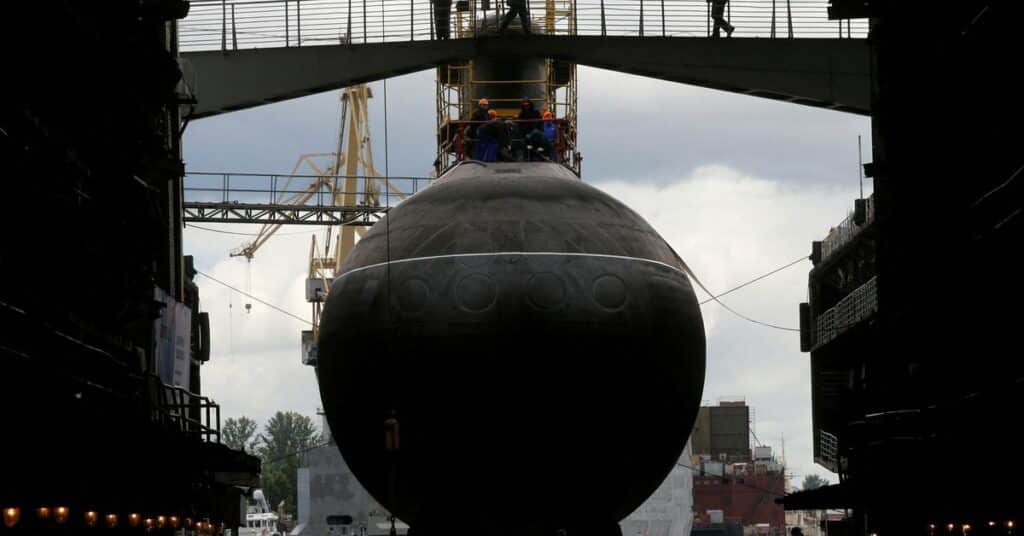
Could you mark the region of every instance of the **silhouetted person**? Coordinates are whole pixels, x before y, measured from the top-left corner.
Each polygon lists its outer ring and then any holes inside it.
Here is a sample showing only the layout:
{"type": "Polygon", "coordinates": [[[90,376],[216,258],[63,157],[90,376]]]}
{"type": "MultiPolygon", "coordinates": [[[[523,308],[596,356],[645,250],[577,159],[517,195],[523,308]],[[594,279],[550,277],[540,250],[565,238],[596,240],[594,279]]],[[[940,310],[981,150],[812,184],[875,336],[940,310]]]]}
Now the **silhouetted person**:
{"type": "Polygon", "coordinates": [[[434,7],[435,29],[437,39],[442,40],[446,40],[450,39],[450,22],[451,0],[432,0],[434,7]]]}
{"type": "Polygon", "coordinates": [[[506,29],[513,19],[518,15],[522,24],[523,32],[527,35],[531,35],[530,24],[530,18],[527,5],[527,0],[506,0],[508,10],[501,23],[499,30],[499,34],[503,34],[506,29]]]}
{"type": "MultiPolygon", "coordinates": [[[[471,158],[475,158],[475,153],[473,148],[477,135],[477,130],[480,125],[479,123],[471,123],[465,128],[464,147],[464,152],[467,157],[471,158]]],[[[477,122],[481,122],[488,121],[489,103],[486,98],[482,98],[478,101],[478,105],[471,115],[470,121],[477,122]]]]}
{"type": "Polygon", "coordinates": [[[498,160],[500,155],[507,153],[507,147],[509,144],[509,134],[507,126],[502,118],[498,118],[495,110],[488,110],[490,120],[477,128],[477,139],[474,145],[474,159],[486,162],[493,162],[498,160]]]}
{"type": "MultiPolygon", "coordinates": [[[[521,104],[521,109],[518,118],[519,120],[532,121],[541,119],[541,115],[539,111],[535,109],[534,103],[527,97],[523,97],[521,104]]],[[[529,131],[538,123],[528,122],[521,125],[522,131],[529,131]]]]}
{"type": "Polygon", "coordinates": [[[728,0],[706,0],[712,4],[712,18],[714,22],[714,27],[712,37],[716,38],[720,38],[720,29],[725,29],[727,37],[731,37],[735,27],[728,22],[725,18],[725,10],[728,0]]]}

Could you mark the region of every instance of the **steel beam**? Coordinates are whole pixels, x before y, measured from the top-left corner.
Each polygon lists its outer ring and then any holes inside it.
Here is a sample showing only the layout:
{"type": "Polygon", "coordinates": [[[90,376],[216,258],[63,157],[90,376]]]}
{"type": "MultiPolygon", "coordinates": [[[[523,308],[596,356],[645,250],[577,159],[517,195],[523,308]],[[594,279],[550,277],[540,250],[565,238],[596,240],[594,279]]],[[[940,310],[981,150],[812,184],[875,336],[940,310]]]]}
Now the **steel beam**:
{"type": "Polygon", "coordinates": [[[301,206],[236,203],[202,203],[186,201],[184,205],[184,222],[275,224],[304,225],[338,225],[371,226],[387,211],[386,207],[301,206]]]}
{"type": "Polygon", "coordinates": [[[741,39],[536,36],[526,37],[483,38],[458,40],[196,52],[181,54],[186,78],[199,99],[190,117],[200,118],[413,72],[451,61],[481,57],[551,57],[590,66],[721,90],[862,114],[869,114],[870,64],[866,39],[741,39]]]}

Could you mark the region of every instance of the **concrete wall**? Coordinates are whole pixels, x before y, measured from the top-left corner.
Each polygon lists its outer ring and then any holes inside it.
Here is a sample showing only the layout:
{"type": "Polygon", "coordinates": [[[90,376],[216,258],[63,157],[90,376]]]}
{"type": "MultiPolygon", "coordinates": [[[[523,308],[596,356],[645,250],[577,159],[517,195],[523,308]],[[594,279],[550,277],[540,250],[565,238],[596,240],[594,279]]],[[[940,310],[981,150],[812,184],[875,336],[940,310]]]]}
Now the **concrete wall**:
{"type": "MultiPolygon", "coordinates": [[[[328,445],[310,451],[307,456],[307,467],[299,470],[299,482],[301,487],[304,478],[308,483],[306,492],[300,487],[298,494],[300,498],[300,523],[305,523],[292,533],[297,536],[325,536],[329,533],[326,521],[327,515],[349,515],[353,517],[352,533],[359,534],[359,526],[366,525],[368,536],[381,533],[378,524],[390,514],[365,490],[352,473],[335,445],[328,445]],[[302,500],[303,496],[308,497],[308,517],[303,518],[302,500]],[[303,471],[308,472],[308,477],[302,477],[303,471]]],[[[399,526],[399,534],[404,533],[403,527],[399,526]]]]}
{"type": "MultiPolygon", "coordinates": [[[[677,465],[647,501],[620,523],[623,536],[689,536],[692,527],[693,491],[693,472],[690,468],[677,465]]],[[[688,443],[679,462],[689,467],[691,455],[691,447],[688,443]]]]}
{"type": "Polygon", "coordinates": [[[711,454],[711,439],[710,406],[701,406],[699,411],[691,437],[692,451],[696,454],[711,454]]]}
{"type": "MultiPolygon", "coordinates": [[[[389,514],[358,482],[333,444],[310,451],[307,456],[307,467],[299,469],[299,525],[292,536],[328,536],[327,515],[351,515],[354,520],[351,533],[358,535],[360,524],[366,524],[369,536],[381,532],[376,525],[389,514]]],[[[693,491],[693,471],[687,467],[676,466],[650,498],[620,524],[624,536],[689,536],[692,523],[693,491]]],[[[691,448],[688,442],[679,463],[690,466],[691,448]]],[[[406,532],[400,524],[399,534],[406,532]]]]}

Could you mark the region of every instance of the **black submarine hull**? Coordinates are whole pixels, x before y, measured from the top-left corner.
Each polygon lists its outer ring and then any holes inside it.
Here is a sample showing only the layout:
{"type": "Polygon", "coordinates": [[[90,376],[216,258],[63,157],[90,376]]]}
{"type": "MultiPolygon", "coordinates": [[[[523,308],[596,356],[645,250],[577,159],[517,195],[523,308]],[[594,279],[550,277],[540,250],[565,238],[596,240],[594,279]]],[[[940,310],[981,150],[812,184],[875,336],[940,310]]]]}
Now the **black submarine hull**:
{"type": "Polygon", "coordinates": [[[609,527],[630,513],[656,489],[679,458],[694,422],[704,386],[705,355],[703,323],[697,301],[677,255],[642,218],[613,198],[585,184],[559,165],[546,163],[466,164],[394,208],[359,241],[333,284],[320,326],[318,376],[325,412],[343,456],[363,486],[388,509],[419,532],[512,533],[596,532],[589,527],[609,527]],[[387,443],[397,420],[398,446],[387,443]]]}

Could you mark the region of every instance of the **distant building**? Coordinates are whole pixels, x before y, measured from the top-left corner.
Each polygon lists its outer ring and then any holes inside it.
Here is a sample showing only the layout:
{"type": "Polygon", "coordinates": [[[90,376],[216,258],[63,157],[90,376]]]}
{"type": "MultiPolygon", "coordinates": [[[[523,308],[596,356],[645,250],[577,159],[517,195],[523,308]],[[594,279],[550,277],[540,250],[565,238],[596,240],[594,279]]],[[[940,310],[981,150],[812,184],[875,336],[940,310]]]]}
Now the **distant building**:
{"type": "Polygon", "coordinates": [[[723,401],[717,406],[702,406],[699,411],[692,436],[692,447],[695,454],[710,455],[712,459],[723,462],[744,461],[751,459],[749,426],[750,418],[749,407],[742,401],[723,401]]]}
{"type": "Polygon", "coordinates": [[[717,406],[704,406],[700,410],[694,432],[692,465],[695,515],[693,535],[732,534],[755,535],[759,534],[781,536],[785,534],[787,525],[783,507],[774,501],[785,494],[784,466],[774,457],[770,446],[756,446],[751,449],[749,424],[750,408],[743,401],[722,402],[717,406]]]}
{"type": "MultiPolygon", "coordinates": [[[[298,469],[298,522],[289,536],[387,536],[390,530],[390,513],[372,497],[358,481],[343,458],[324,419],[322,429],[329,444],[309,451],[305,458],[305,467],[298,469]],[[352,523],[343,525],[339,521],[350,515],[352,523]]],[[[396,531],[400,536],[407,533],[409,527],[396,519],[396,531]]]]}

